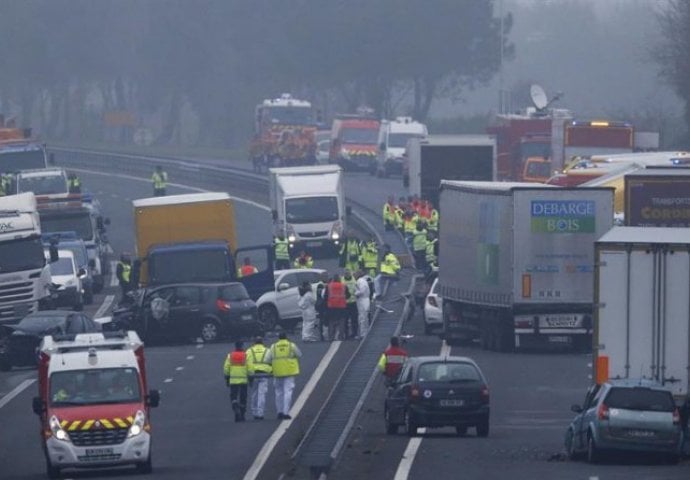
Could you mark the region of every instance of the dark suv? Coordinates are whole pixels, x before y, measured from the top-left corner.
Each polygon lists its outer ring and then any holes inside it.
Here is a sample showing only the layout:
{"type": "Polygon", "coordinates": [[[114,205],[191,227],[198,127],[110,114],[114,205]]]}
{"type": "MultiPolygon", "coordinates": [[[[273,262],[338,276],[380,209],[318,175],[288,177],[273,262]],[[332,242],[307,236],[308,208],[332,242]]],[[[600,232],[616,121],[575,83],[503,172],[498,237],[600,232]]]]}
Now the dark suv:
{"type": "Polygon", "coordinates": [[[235,337],[262,334],[258,318],[256,304],[250,298],[243,284],[236,282],[229,283],[189,283],[168,285],[139,290],[131,294],[121,307],[116,308],[113,313],[113,328],[134,328],[144,339],[157,338],[200,338],[205,342],[212,342],[226,336],[235,337]]]}

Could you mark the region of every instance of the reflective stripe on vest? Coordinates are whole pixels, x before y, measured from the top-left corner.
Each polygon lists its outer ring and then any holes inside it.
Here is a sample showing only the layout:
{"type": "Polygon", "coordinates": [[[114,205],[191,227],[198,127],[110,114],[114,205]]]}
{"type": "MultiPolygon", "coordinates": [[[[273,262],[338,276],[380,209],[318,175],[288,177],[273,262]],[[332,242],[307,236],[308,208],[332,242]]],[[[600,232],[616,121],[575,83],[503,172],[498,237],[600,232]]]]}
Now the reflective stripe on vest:
{"type": "Polygon", "coordinates": [[[299,374],[299,364],[294,351],[292,343],[287,340],[280,340],[271,346],[272,354],[272,359],[273,375],[276,377],[294,376],[299,374]]]}
{"type": "Polygon", "coordinates": [[[344,283],[338,282],[330,282],[328,285],[328,293],[327,306],[330,308],[346,308],[346,300],[345,291],[346,287],[344,283]]]}
{"type": "Polygon", "coordinates": [[[264,345],[260,344],[256,344],[247,350],[251,357],[251,361],[248,362],[248,369],[250,374],[270,374],[272,370],[272,366],[264,362],[264,360],[267,349],[264,345]]]}

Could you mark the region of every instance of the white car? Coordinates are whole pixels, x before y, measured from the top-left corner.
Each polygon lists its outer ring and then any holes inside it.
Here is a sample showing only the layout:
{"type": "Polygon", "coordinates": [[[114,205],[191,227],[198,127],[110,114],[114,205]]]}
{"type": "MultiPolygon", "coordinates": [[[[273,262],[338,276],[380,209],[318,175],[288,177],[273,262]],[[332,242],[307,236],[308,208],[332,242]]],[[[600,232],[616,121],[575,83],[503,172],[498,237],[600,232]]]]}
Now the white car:
{"type": "Polygon", "coordinates": [[[331,134],[330,130],[323,130],[321,131],[317,131],[315,135],[315,140],[317,144],[317,148],[316,155],[317,164],[323,165],[329,163],[330,149],[331,140],[330,136],[331,134]]]}
{"type": "Polygon", "coordinates": [[[302,313],[298,306],[299,295],[298,288],[303,282],[308,281],[313,287],[315,293],[315,286],[326,271],[322,269],[294,269],[278,270],[274,272],[275,290],[264,293],[256,302],[258,308],[259,320],[265,331],[269,331],[278,326],[292,328],[302,318],[302,313]]]}
{"type": "Polygon", "coordinates": [[[16,177],[17,193],[32,192],[38,197],[57,198],[65,197],[69,194],[68,179],[65,170],[61,168],[50,168],[46,169],[24,170],[18,173],[16,177]]]}
{"type": "Polygon", "coordinates": [[[84,300],[84,294],[82,280],[86,275],[86,271],[82,268],[78,267],[72,251],[68,250],[58,250],[58,261],[50,263],[51,276],[51,280],[55,287],[53,291],[51,299],[54,307],[70,307],[78,311],[83,310],[84,300]]]}
{"type": "Polygon", "coordinates": [[[441,330],[443,326],[442,298],[438,294],[438,278],[436,278],[433,283],[430,290],[425,299],[423,312],[424,328],[425,334],[430,334],[435,330],[441,330]]]}

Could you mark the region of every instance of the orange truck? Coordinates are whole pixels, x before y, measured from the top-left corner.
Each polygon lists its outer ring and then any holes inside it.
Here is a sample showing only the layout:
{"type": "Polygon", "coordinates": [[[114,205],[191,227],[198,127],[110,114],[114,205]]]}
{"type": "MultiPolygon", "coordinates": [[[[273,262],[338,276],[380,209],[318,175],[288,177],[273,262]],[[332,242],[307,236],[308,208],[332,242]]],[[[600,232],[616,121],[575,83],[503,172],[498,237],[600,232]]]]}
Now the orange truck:
{"type": "Polygon", "coordinates": [[[30,128],[16,128],[13,121],[6,121],[4,116],[0,114],[0,174],[14,173],[20,170],[48,168],[48,161],[45,146],[31,139],[32,132],[30,128]]]}
{"type": "Polygon", "coordinates": [[[377,167],[378,141],[381,122],[373,116],[373,111],[362,107],[356,115],[337,115],[333,122],[331,132],[331,148],[329,158],[329,163],[338,164],[345,170],[362,170],[375,174],[377,167]]]}
{"type": "Polygon", "coordinates": [[[152,426],[150,409],[159,405],[160,393],[156,390],[148,390],[143,343],[134,331],[124,332],[90,333],[61,337],[46,336],[39,347],[38,384],[38,396],[33,399],[33,409],[40,419],[40,438],[47,464],[48,478],[58,478],[64,469],[99,468],[132,465],[143,474],[152,472],[151,453],[152,426]]]}

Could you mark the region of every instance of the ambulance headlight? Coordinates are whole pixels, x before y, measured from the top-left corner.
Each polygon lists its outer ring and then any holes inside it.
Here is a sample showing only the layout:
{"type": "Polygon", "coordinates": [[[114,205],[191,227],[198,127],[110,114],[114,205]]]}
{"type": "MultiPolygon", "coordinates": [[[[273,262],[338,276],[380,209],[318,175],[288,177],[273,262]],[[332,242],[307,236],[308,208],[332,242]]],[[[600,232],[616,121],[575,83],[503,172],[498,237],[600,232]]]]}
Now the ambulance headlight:
{"type": "Polygon", "coordinates": [[[137,411],[132,424],[129,429],[127,437],[129,438],[137,436],[143,432],[145,425],[145,415],[142,410],[137,411]]]}
{"type": "Polygon", "coordinates": [[[60,424],[60,422],[57,417],[53,415],[50,419],[49,424],[50,429],[53,436],[58,440],[65,441],[69,441],[69,436],[65,430],[64,430],[60,424]]]}

